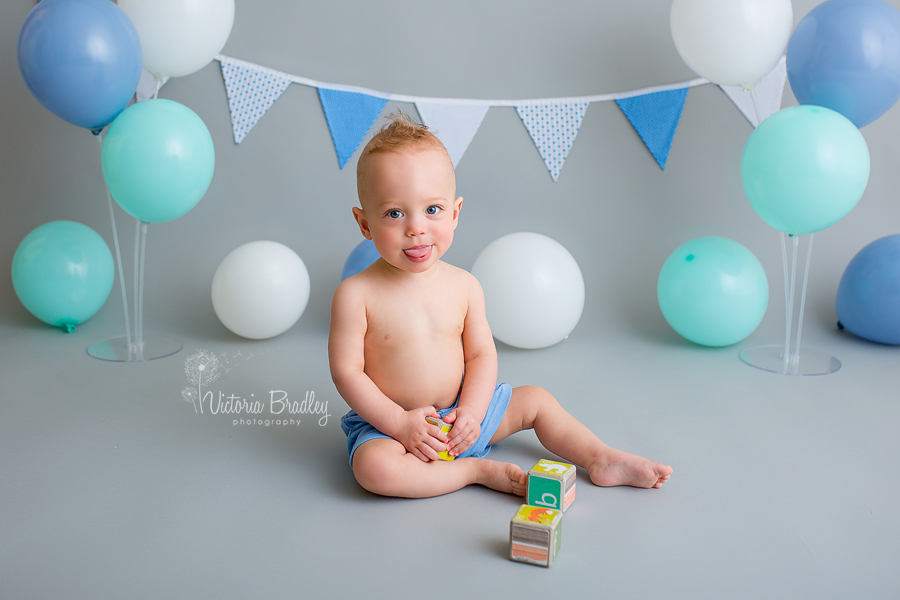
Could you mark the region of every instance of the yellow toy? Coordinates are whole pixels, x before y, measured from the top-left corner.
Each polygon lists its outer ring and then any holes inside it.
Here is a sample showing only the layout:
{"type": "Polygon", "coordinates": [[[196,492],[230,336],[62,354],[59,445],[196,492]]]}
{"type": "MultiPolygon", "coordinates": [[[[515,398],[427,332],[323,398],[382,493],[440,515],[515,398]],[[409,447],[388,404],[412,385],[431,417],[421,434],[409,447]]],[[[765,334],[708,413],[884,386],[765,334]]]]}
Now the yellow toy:
{"type": "MultiPolygon", "coordinates": [[[[426,420],[433,425],[437,426],[445,434],[450,432],[453,426],[453,425],[445,422],[441,419],[437,417],[426,417],[426,420]]],[[[440,459],[450,461],[455,460],[455,457],[451,455],[446,450],[438,453],[440,459]]]]}

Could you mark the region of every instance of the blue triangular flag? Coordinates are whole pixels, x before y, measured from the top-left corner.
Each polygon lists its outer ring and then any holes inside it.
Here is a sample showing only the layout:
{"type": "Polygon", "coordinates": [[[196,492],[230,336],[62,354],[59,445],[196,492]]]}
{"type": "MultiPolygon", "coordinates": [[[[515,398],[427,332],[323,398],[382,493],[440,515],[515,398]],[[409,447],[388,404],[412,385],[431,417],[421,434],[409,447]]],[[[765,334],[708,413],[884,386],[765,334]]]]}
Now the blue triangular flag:
{"type": "Polygon", "coordinates": [[[664,170],[675,133],[686,99],[688,87],[671,90],[660,91],[638,96],[616,100],[617,104],[633,126],[659,165],[664,170]]]}
{"type": "Polygon", "coordinates": [[[318,93],[326,118],[330,132],[338,157],[340,168],[342,169],[361,142],[386,104],[386,99],[356,92],[341,91],[327,88],[318,88],[318,93]]]}

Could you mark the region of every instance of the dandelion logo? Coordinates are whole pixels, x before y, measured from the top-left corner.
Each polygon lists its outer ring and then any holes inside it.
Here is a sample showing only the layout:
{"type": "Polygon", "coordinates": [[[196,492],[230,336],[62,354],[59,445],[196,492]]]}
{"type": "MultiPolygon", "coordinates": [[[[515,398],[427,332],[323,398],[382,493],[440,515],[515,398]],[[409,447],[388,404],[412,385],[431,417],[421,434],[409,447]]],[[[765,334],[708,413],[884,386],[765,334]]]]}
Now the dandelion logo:
{"type": "Polygon", "coordinates": [[[196,412],[203,413],[203,386],[211,383],[219,378],[221,374],[219,361],[216,355],[202,348],[188,357],[185,361],[185,373],[190,384],[196,385],[196,391],[191,387],[185,387],[182,391],[182,397],[185,402],[192,402],[196,412]]]}

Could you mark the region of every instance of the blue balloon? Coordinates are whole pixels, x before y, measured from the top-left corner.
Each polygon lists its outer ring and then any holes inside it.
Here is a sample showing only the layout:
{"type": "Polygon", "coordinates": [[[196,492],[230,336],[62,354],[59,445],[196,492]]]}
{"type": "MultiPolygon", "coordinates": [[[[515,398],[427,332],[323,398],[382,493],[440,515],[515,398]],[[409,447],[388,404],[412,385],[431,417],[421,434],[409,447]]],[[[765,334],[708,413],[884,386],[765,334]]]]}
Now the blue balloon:
{"type": "Polygon", "coordinates": [[[658,277],[657,295],[660,308],[667,322],[682,336],[700,345],[716,347],[732,345],[746,338],[758,327],[766,311],[769,294],[767,278],[763,267],[751,251],[737,242],[724,237],[701,237],[686,243],[674,251],[665,262],[658,277]]]}
{"type": "Polygon", "coordinates": [[[31,10],[20,28],[17,50],[19,68],[28,88],[41,104],[58,116],[76,125],[98,133],[125,108],[136,90],[142,72],[142,55],[139,37],[132,23],[121,9],[110,0],[44,0],[31,10]]]}
{"type": "Polygon", "coordinates": [[[836,300],[836,310],[840,320],[839,325],[860,337],[883,344],[900,344],[900,234],[880,238],[862,249],[847,266],[839,284],[836,300]]]}
{"type": "Polygon", "coordinates": [[[900,10],[882,0],[829,0],[812,9],[798,24],[789,42],[787,50],[787,69],[790,85],[799,103],[823,106],[841,113],[860,128],[878,118],[900,99],[900,10]]]}
{"type": "Polygon", "coordinates": [[[101,236],[88,226],[73,221],[54,221],[40,226],[27,235],[18,246],[12,261],[12,279],[15,292],[26,309],[39,319],[51,325],[65,328],[71,332],[76,326],[93,316],[105,303],[112,288],[114,277],[114,264],[109,248],[101,236]]]}
{"type": "Polygon", "coordinates": [[[341,276],[341,281],[362,271],[376,261],[380,256],[377,251],[373,241],[366,239],[357,245],[348,257],[344,265],[341,276]]]}

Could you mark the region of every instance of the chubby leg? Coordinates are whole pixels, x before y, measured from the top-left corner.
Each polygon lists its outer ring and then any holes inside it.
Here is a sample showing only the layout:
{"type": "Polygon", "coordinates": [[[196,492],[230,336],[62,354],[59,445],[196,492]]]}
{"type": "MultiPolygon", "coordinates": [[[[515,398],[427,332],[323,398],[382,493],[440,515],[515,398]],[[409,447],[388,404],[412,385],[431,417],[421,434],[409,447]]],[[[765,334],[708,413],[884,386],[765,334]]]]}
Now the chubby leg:
{"type": "Polygon", "coordinates": [[[586,469],[593,483],[599,486],[609,486],[626,485],[644,488],[660,488],[669,478],[673,471],[671,467],[607,446],[592,432],[568,413],[549,392],[537,386],[521,386],[513,389],[509,407],[498,429],[492,438],[491,443],[501,440],[518,431],[532,428],[546,449],[571,462],[586,469]]]}
{"type": "Polygon", "coordinates": [[[365,442],[357,448],[353,458],[353,472],[360,485],[370,491],[379,495],[413,498],[431,497],[449,493],[471,484],[480,484],[495,490],[523,496],[528,477],[518,465],[476,458],[464,458],[451,461],[440,461],[424,462],[406,451],[402,444],[390,438],[379,438],[365,442]]]}

